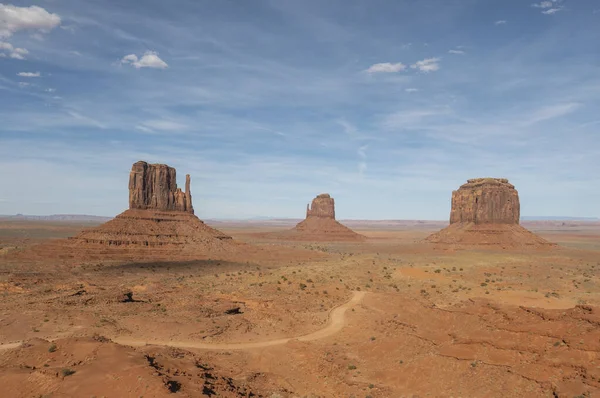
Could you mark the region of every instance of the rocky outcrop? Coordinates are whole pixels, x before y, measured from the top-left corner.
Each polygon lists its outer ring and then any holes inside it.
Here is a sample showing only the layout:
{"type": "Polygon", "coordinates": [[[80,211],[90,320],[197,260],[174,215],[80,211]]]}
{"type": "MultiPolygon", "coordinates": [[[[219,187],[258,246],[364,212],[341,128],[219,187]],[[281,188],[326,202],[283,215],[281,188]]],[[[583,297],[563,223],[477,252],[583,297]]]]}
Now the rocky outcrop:
{"type": "Polygon", "coordinates": [[[471,179],[457,190],[452,193],[452,202],[450,218],[450,223],[473,223],[477,225],[486,224],[519,224],[520,214],[520,206],[518,193],[514,186],[509,183],[507,179],[495,178],[480,178],[476,179],[471,179]]]}
{"type": "Polygon", "coordinates": [[[174,252],[188,251],[193,254],[226,251],[231,248],[231,237],[215,229],[208,226],[194,215],[190,187],[190,175],[186,176],[185,192],[176,187],[176,169],[163,164],[148,164],[142,160],[132,165],[129,182],[129,202],[130,208],[109,221],[97,227],[85,230],[75,237],[70,238],[70,242],[79,249],[86,250],[96,247],[105,250],[122,250],[131,254],[136,250],[141,250],[135,255],[141,255],[162,253],[167,256],[174,252]]]}
{"type": "Polygon", "coordinates": [[[311,206],[307,205],[306,219],[314,217],[319,218],[324,218],[335,219],[335,203],[333,198],[329,194],[325,193],[319,195],[313,200],[311,206]]]}
{"type": "Polygon", "coordinates": [[[469,180],[457,190],[452,192],[452,201],[450,219],[450,226],[427,237],[426,242],[445,245],[460,246],[485,246],[503,248],[544,248],[549,247],[553,245],[519,225],[520,217],[520,205],[518,193],[514,186],[506,179],[496,178],[478,178],[469,180]]]}
{"type": "Polygon", "coordinates": [[[194,214],[191,195],[190,186],[190,176],[186,174],[186,181],[185,192],[177,188],[175,168],[162,164],[149,164],[143,161],[140,161],[133,164],[129,179],[129,209],[140,209],[144,210],[149,209],[161,211],[179,211],[194,214]]]}
{"type": "Polygon", "coordinates": [[[361,241],[366,239],[364,236],[357,233],[335,220],[335,200],[327,193],[318,195],[313,201],[311,205],[307,206],[306,219],[296,225],[293,229],[272,235],[278,239],[312,241],[361,241]]]}

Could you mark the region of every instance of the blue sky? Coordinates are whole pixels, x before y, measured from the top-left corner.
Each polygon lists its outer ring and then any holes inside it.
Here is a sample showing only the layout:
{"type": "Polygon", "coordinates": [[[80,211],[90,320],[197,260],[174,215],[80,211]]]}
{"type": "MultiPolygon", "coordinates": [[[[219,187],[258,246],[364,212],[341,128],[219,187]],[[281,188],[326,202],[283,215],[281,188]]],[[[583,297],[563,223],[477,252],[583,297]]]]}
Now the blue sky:
{"type": "Polygon", "coordinates": [[[596,0],[529,1],[519,0],[336,0],[204,1],[28,0],[0,5],[0,214],[46,214],[65,213],[115,215],[127,207],[127,181],[131,164],[138,160],[166,163],[178,169],[180,186],[186,173],[191,173],[194,204],[200,218],[244,218],[258,216],[303,217],[306,205],[317,193],[330,192],[335,198],[338,218],[379,219],[448,219],[451,192],[471,177],[508,177],[520,192],[522,215],[600,216],[600,3],[596,0]]]}

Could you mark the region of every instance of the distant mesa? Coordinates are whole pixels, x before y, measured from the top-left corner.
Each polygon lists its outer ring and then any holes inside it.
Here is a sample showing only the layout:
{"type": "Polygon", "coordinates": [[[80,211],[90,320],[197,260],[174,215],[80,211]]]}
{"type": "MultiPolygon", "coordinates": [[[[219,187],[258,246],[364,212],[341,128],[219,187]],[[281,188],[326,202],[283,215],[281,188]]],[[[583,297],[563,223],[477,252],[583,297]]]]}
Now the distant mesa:
{"type": "Polygon", "coordinates": [[[484,245],[508,247],[548,247],[553,245],[519,225],[520,219],[520,204],[518,192],[508,180],[503,178],[478,178],[469,180],[458,189],[452,193],[452,203],[450,217],[450,226],[426,238],[427,242],[439,244],[478,246],[484,245]]]}
{"type": "Polygon", "coordinates": [[[306,213],[306,219],[299,223],[293,229],[280,233],[274,235],[281,239],[314,241],[361,241],[366,239],[366,237],[355,232],[335,220],[335,201],[329,194],[325,193],[317,196],[307,208],[306,213]]]}

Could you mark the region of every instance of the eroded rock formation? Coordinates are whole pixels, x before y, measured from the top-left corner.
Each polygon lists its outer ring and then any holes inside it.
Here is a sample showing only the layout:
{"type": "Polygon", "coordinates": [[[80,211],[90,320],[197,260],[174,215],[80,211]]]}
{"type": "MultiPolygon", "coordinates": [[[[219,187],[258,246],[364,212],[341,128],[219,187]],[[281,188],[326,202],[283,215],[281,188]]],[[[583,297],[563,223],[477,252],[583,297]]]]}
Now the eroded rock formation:
{"type": "Polygon", "coordinates": [[[500,178],[478,178],[469,180],[457,190],[452,192],[452,202],[450,218],[450,226],[429,236],[426,241],[431,243],[462,246],[495,246],[504,248],[525,247],[539,248],[553,245],[519,225],[520,217],[520,205],[518,193],[514,186],[506,179],[500,178]]]}
{"type": "Polygon", "coordinates": [[[364,240],[365,237],[353,231],[335,220],[335,201],[330,195],[325,193],[317,196],[309,207],[307,204],[306,219],[299,223],[291,230],[276,234],[276,238],[296,240],[319,241],[347,241],[364,240]]]}
{"type": "Polygon", "coordinates": [[[311,206],[307,205],[307,209],[306,216],[307,219],[313,217],[322,218],[326,218],[335,219],[335,203],[333,198],[329,194],[325,193],[319,195],[313,200],[311,206]]]}
{"type": "Polygon", "coordinates": [[[450,223],[473,223],[477,225],[486,224],[519,224],[520,214],[520,206],[518,193],[514,186],[509,183],[507,179],[497,178],[478,178],[468,180],[468,182],[452,193],[452,204],[450,218],[450,223]]]}
{"type": "Polygon", "coordinates": [[[143,161],[140,161],[133,164],[129,180],[129,209],[140,209],[144,210],[149,209],[164,211],[178,211],[194,213],[192,202],[190,187],[190,175],[186,175],[186,181],[185,192],[177,188],[175,168],[162,164],[149,164],[143,161]]]}
{"type": "Polygon", "coordinates": [[[176,170],[164,164],[148,164],[142,160],[132,165],[129,182],[129,209],[118,215],[113,219],[97,227],[83,231],[75,237],[70,238],[71,243],[83,250],[98,248],[125,249],[130,254],[154,255],[161,253],[167,257],[176,252],[180,254],[188,252],[192,257],[198,253],[226,251],[232,247],[226,241],[231,241],[231,237],[215,229],[208,226],[194,215],[190,187],[190,175],[186,176],[185,193],[178,188],[176,182],[176,170]]]}

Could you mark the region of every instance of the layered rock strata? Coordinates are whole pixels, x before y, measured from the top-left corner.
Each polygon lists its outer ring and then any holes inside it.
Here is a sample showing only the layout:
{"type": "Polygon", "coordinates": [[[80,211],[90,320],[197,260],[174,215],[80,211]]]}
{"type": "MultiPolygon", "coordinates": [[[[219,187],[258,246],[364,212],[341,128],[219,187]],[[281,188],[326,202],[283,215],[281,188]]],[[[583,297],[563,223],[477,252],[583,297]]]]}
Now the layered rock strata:
{"type": "Polygon", "coordinates": [[[129,179],[129,209],[149,209],[163,211],[179,211],[194,214],[190,188],[190,174],[186,175],[185,193],[177,187],[176,178],[176,169],[163,164],[149,164],[143,161],[140,161],[133,164],[129,179]]]}
{"type": "Polygon", "coordinates": [[[553,245],[519,225],[520,219],[520,203],[518,193],[514,186],[505,178],[478,178],[469,180],[457,190],[452,192],[452,200],[450,216],[450,226],[426,238],[427,242],[446,245],[469,246],[496,246],[504,248],[527,247],[539,248],[553,245]]]}
{"type": "Polygon", "coordinates": [[[514,186],[509,183],[507,179],[497,178],[480,178],[476,179],[471,179],[457,190],[452,192],[452,204],[450,218],[450,223],[473,223],[477,225],[484,224],[519,224],[520,214],[520,205],[518,193],[514,186]]]}

